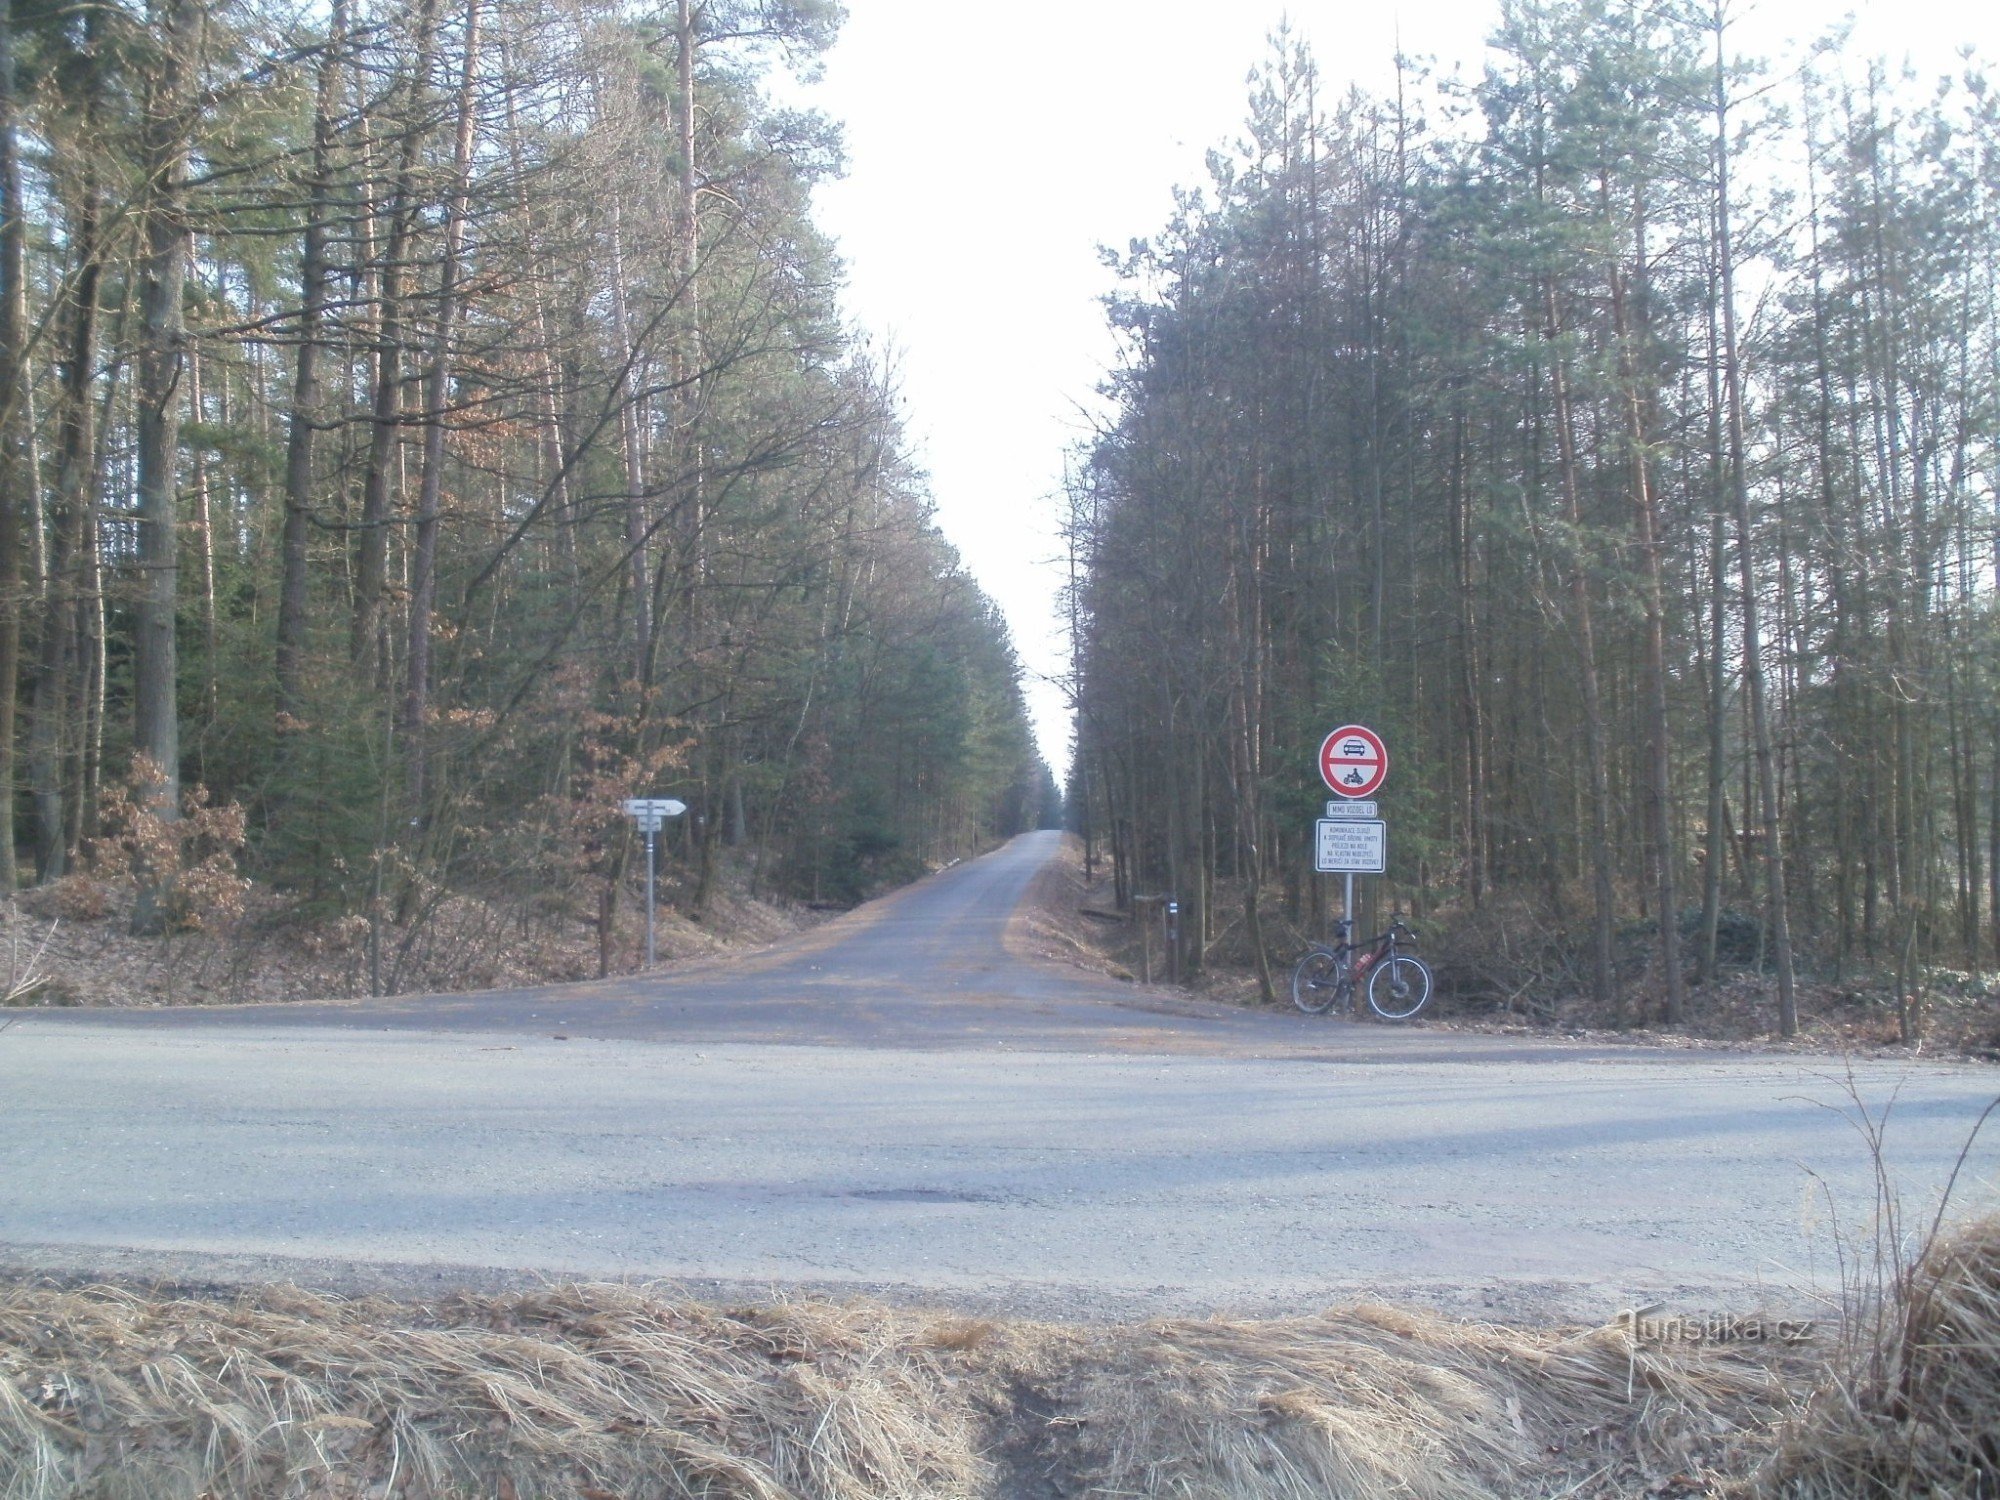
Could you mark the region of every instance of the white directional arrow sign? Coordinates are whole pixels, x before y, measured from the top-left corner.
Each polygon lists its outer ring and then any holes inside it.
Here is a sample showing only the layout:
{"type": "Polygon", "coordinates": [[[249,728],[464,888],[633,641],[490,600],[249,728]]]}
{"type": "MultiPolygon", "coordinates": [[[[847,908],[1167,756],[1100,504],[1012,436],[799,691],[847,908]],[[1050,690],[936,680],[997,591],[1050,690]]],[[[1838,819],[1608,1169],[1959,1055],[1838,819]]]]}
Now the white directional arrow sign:
{"type": "Polygon", "coordinates": [[[623,802],[623,811],[635,820],[642,831],[658,831],[665,819],[679,816],[686,811],[686,804],[678,799],[665,798],[655,799],[634,798],[623,802]]]}

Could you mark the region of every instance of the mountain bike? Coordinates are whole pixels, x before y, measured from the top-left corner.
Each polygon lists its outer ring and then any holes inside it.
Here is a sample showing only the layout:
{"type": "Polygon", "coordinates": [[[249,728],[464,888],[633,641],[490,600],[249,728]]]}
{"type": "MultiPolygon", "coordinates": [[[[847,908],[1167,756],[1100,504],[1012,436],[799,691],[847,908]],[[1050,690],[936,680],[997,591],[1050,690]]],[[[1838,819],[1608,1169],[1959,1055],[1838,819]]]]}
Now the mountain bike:
{"type": "Polygon", "coordinates": [[[1365,986],[1370,1009],[1386,1020],[1409,1019],[1422,1009],[1432,995],[1433,977],[1427,965],[1403,947],[1416,944],[1416,934],[1396,916],[1385,931],[1359,945],[1351,941],[1352,919],[1344,917],[1336,925],[1336,941],[1332,944],[1313,943],[1297,964],[1292,975],[1292,996],[1297,1009],[1309,1014],[1320,1014],[1340,1002],[1353,1014],[1358,986],[1365,986]]]}

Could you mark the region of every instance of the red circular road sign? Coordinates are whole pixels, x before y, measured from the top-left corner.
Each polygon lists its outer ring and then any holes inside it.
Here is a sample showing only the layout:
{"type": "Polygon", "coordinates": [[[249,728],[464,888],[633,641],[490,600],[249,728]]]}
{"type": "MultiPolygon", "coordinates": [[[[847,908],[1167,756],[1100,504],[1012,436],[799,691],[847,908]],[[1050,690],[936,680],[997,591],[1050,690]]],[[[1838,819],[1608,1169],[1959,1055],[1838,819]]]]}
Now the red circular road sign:
{"type": "Polygon", "coordinates": [[[1388,763],[1386,748],[1380,736],[1365,726],[1350,724],[1337,729],[1325,738],[1319,752],[1319,769],[1325,784],[1338,795],[1351,798],[1366,798],[1380,788],[1386,778],[1388,763]]]}

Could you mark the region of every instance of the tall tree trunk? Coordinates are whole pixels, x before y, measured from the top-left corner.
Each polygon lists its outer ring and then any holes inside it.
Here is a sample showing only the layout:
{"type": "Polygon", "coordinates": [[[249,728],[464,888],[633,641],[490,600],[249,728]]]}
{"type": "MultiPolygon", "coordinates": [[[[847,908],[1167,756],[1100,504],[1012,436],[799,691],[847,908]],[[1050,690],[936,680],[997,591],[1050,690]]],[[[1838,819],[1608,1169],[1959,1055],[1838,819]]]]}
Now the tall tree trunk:
{"type": "Polygon", "coordinates": [[[675,384],[678,395],[677,433],[683,482],[688,486],[685,502],[687,554],[682,563],[685,594],[684,618],[690,655],[700,654],[699,599],[706,572],[707,523],[703,450],[699,431],[703,400],[703,363],[700,294],[700,185],[696,165],[695,63],[698,41],[694,0],[676,0],[676,134],[679,151],[676,229],[684,323],[676,348],[675,384]]]}
{"type": "Polygon", "coordinates": [[[13,0],[0,0],[0,894],[12,893],[17,887],[14,805],[16,772],[15,731],[24,606],[22,562],[28,528],[35,524],[36,477],[27,463],[27,415],[25,215],[18,150],[14,47],[13,0]]]}
{"type": "MultiPolygon", "coordinates": [[[[147,98],[142,155],[149,187],[144,220],[144,253],[139,280],[140,339],[136,367],[136,499],[139,565],[142,572],[133,640],[134,749],[152,762],[158,777],[149,796],[154,814],[169,821],[179,818],[179,726],[177,709],[178,473],[180,416],[187,341],[182,306],[190,252],[185,200],[187,105],[192,80],[189,54],[201,19],[196,0],[155,0],[148,15],[160,44],[157,76],[147,98]]],[[[162,872],[147,872],[134,913],[134,931],[158,930],[162,872]]]]}
{"type": "Polygon", "coordinates": [[[407,657],[408,684],[404,710],[410,765],[410,806],[413,819],[424,816],[432,738],[428,726],[431,686],[432,618],[436,600],[436,573],[446,426],[453,361],[453,344],[459,308],[465,223],[469,210],[471,161],[475,130],[474,88],[479,58],[480,0],[467,0],[463,62],[457,100],[451,195],[447,203],[438,305],[431,362],[425,386],[425,431],[414,556],[407,657]]]}
{"type": "Polygon", "coordinates": [[[647,672],[646,663],[653,634],[645,468],[637,376],[638,353],[632,333],[624,255],[621,205],[614,194],[610,208],[612,309],[621,359],[618,399],[626,478],[625,544],[629,553],[627,575],[632,598],[632,673],[635,682],[644,682],[647,672]]]}
{"type": "MultiPolygon", "coordinates": [[[[1632,498],[1643,576],[1645,695],[1648,746],[1647,819],[1653,859],[1664,986],[1664,1019],[1669,1026],[1682,1023],[1685,1004],[1671,806],[1671,748],[1664,641],[1664,601],[1658,503],[1649,466],[1646,406],[1638,387],[1639,360],[1633,356],[1634,337],[1643,337],[1643,308],[1635,331],[1624,273],[1614,264],[1609,275],[1632,474],[1632,498]]],[[[1635,213],[1634,263],[1642,276],[1647,260],[1643,211],[1635,213]]]]}
{"type": "Polygon", "coordinates": [[[321,405],[319,362],[323,318],[329,290],[328,228],[332,212],[332,154],[335,112],[341,97],[341,71],[347,40],[347,0],[333,0],[326,52],[321,61],[317,83],[306,222],[301,253],[301,301],[292,406],[289,414],[281,553],[281,578],[275,649],[276,711],[293,722],[301,717],[310,583],[309,561],[314,436],[321,405]]]}
{"type": "MultiPolygon", "coordinates": [[[[205,444],[195,444],[190,455],[190,486],[194,504],[193,526],[200,586],[201,623],[203,632],[201,718],[204,727],[213,725],[219,709],[219,640],[212,491],[205,444]]],[[[204,423],[204,363],[198,343],[190,346],[187,359],[188,408],[197,424],[204,423]]],[[[229,418],[225,401],[219,424],[227,429],[229,418]]],[[[197,743],[204,736],[198,730],[197,743]]]]}
{"type": "Polygon", "coordinates": [[[404,291],[409,243],[414,229],[416,176],[427,125],[429,75],[434,64],[437,0],[420,0],[402,130],[400,159],[387,211],[386,239],[378,280],[379,309],[375,321],[375,362],[369,444],[359,528],[350,653],[362,676],[382,683],[388,670],[382,646],[393,470],[398,470],[403,418],[404,291]]]}
{"type": "Polygon", "coordinates": [[[1613,1001],[1613,945],[1615,922],[1615,895],[1610,832],[1612,816],[1602,698],[1594,635],[1587,548],[1581,511],[1574,419],[1561,341],[1561,328],[1553,286],[1544,286],[1544,300],[1561,483],[1572,554],[1569,562],[1572,628],[1575,637],[1585,720],[1588,767],[1589,854],[1593,893],[1592,993],[1595,1004],[1608,1007],[1613,1001]]]}
{"type": "Polygon", "coordinates": [[[84,731],[71,714],[72,700],[79,697],[77,640],[84,610],[91,607],[94,591],[85,571],[92,548],[97,419],[95,392],[101,276],[99,188],[87,165],[68,235],[77,264],[69,290],[55,417],[57,430],[51,518],[52,536],[44,615],[33,685],[29,750],[31,788],[36,822],[37,879],[50,882],[66,874],[70,838],[64,793],[64,765],[67,750],[84,731]]]}
{"type": "Polygon", "coordinates": [[[1708,320],[1709,462],[1709,557],[1707,723],[1707,774],[1700,963],[1700,982],[1706,986],[1716,982],[1718,962],[1718,936],[1723,884],[1729,852],[1726,828],[1727,760],[1726,756],[1727,678],[1724,650],[1726,619],[1726,528],[1723,497],[1725,468],[1718,335],[1713,312],[1708,320]]]}
{"type": "MultiPolygon", "coordinates": [[[[537,493],[547,495],[556,517],[558,550],[569,569],[572,586],[580,585],[577,536],[579,519],[574,507],[565,448],[561,405],[563,388],[562,367],[556,351],[544,278],[530,277],[528,291],[540,385],[537,403],[541,429],[536,449],[538,460],[537,493]]],[[[508,81],[505,94],[507,140],[516,184],[516,207],[527,243],[538,243],[540,237],[533,206],[519,120],[516,86],[509,50],[503,37],[500,56],[501,70],[508,81]]]]}
{"type": "Polygon", "coordinates": [[[1489,859],[1486,772],[1484,753],[1485,728],[1481,679],[1480,641],[1477,634],[1474,541],[1465,481],[1466,459],[1465,417],[1462,409],[1452,415],[1452,442],[1447,495],[1450,504],[1455,614],[1457,632],[1461,726],[1464,737],[1466,805],[1465,853],[1469,899],[1476,910],[1482,903],[1486,892],[1489,859]]]}
{"type": "Polygon", "coordinates": [[[1734,271],[1729,180],[1730,146],[1725,44],[1726,20],[1721,0],[1714,9],[1714,114],[1716,126],[1717,242],[1723,329],[1723,374],[1728,434],[1728,476],[1738,533],[1744,676],[1749,705],[1762,822],[1768,916],[1778,988],[1780,1032],[1788,1037],[1797,1033],[1797,1018],[1786,881],[1775,766],[1768,710],[1749,507],[1743,401],[1734,298],[1734,271]]]}

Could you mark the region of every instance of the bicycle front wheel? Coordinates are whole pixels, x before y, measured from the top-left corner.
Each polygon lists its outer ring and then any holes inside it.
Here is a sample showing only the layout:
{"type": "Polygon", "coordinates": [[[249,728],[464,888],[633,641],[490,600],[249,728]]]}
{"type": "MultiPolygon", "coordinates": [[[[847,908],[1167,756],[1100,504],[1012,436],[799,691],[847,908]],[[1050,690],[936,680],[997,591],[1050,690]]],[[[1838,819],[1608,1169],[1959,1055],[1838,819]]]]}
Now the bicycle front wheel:
{"type": "Polygon", "coordinates": [[[1431,996],[1433,984],[1431,972],[1421,960],[1413,956],[1397,953],[1379,961],[1368,976],[1367,993],[1370,1008],[1383,1019],[1398,1020],[1410,1018],[1423,1008],[1431,996]]]}
{"type": "Polygon", "coordinates": [[[1291,989],[1295,1007],[1308,1014],[1319,1014],[1327,1010],[1341,994],[1343,976],[1342,967],[1330,952],[1315,948],[1302,957],[1293,971],[1291,989]]]}

